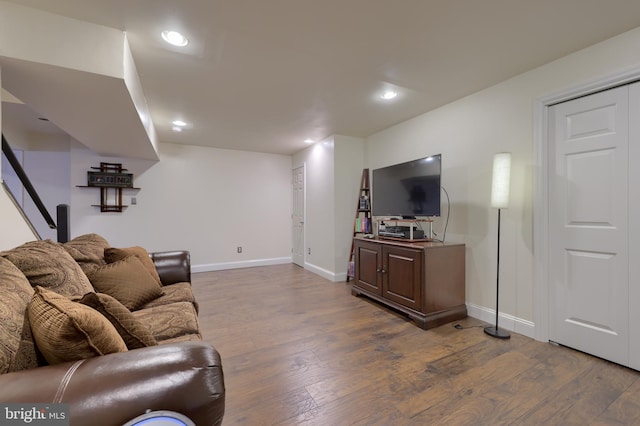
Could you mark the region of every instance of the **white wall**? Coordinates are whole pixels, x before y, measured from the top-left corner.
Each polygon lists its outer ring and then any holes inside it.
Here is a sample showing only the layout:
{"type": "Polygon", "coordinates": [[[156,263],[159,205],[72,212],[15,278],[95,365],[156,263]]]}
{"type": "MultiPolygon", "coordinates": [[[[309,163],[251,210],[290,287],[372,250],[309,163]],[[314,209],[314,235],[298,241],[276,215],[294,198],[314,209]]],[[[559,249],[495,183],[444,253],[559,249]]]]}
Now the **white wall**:
{"type": "Polygon", "coordinates": [[[71,222],[72,236],[93,232],[101,234],[114,246],[141,245],[151,251],[186,249],[191,251],[194,271],[198,271],[291,262],[291,157],[287,156],[160,143],[159,147],[160,163],[142,160],[99,157],[78,145],[71,150],[72,184],[71,222]],[[99,190],[94,188],[76,188],[75,185],[86,185],[87,172],[91,166],[98,166],[101,161],[122,163],[135,176],[133,184],[141,190],[126,190],[124,200],[128,205],[135,196],[138,204],[127,207],[123,213],[101,213],[97,207],[90,206],[99,202],[99,190]],[[242,246],[243,254],[237,254],[237,246],[242,246]]]}
{"type": "Polygon", "coordinates": [[[346,279],[346,273],[353,230],[355,211],[359,194],[358,190],[364,162],[364,139],[335,135],[293,155],[293,168],[306,165],[305,197],[306,201],[305,236],[305,267],[333,281],[342,281],[346,279]]]}
{"type": "MultiPolygon", "coordinates": [[[[161,161],[102,157],[67,137],[64,149],[50,136],[25,134],[11,122],[3,129],[10,133],[7,137],[23,150],[23,166],[55,220],[55,205],[63,203],[71,205],[71,237],[94,232],[102,235],[114,246],[142,245],[151,251],[186,249],[191,251],[194,271],[199,271],[291,262],[291,157],[287,156],[167,144],[160,144],[161,161]],[[86,185],[89,168],[101,162],[122,163],[135,177],[134,184],[140,190],[124,190],[124,204],[130,204],[132,196],[137,198],[137,204],[127,208],[121,213],[101,213],[96,205],[100,199],[99,189],[77,187],[86,185]],[[242,254],[237,253],[237,246],[242,246],[242,254]]],[[[35,238],[11,201],[3,192],[0,196],[1,234],[0,249],[10,248],[35,238]]],[[[55,231],[44,224],[39,231],[42,238],[56,238],[55,231]]],[[[30,201],[24,201],[26,210],[35,208],[30,201]]]]}
{"type": "Polygon", "coordinates": [[[125,32],[120,30],[90,23],[7,2],[0,1],[0,61],[4,66],[5,83],[4,88],[87,146],[106,155],[118,155],[158,160],[155,145],[156,134],[135,68],[125,32]],[[88,99],[99,99],[99,102],[88,102],[88,99]]]}
{"type": "MultiPolygon", "coordinates": [[[[62,204],[70,204],[70,157],[69,152],[57,151],[24,151],[24,162],[23,167],[45,207],[53,220],[57,223],[57,205],[62,204]]],[[[23,208],[37,230],[42,239],[48,239],[57,240],[57,229],[51,229],[36,206],[31,197],[25,194],[23,208]]]]}
{"type": "MultiPolygon", "coordinates": [[[[52,219],[56,221],[56,205],[70,203],[70,172],[69,137],[65,135],[26,132],[16,123],[4,121],[3,132],[13,151],[52,219]]],[[[57,233],[56,229],[51,229],[38,209],[32,199],[24,189],[18,177],[3,156],[3,163],[6,162],[2,176],[41,238],[57,240],[57,233]]]]}
{"type": "Polygon", "coordinates": [[[355,211],[359,201],[361,176],[364,166],[364,139],[334,135],[335,173],[335,221],[334,230],[335,234],[334,265],[338,280],[346,280],[347,266],[350,255],[351,244],[353,236],[355,211]]]}
{"type": "MultiPolygon", "coordinates": [[[[28,241],[32,240],[36,237],[28,226],[11,199],[5,191],[3,186],[0,190],[0,250],[4,250],[9,249],[28,241]]],[[[2,112],[2,108],[0,108],[0,131],[3,131],[2,112]]],[[[0,88],[2,81],[1,67],[0,69],[0,88]]],[[[0,177],[2,172],[2,165],[0,162],[0,177]]]]}
{"type": "Polygon", "coordinates": [[[335,226],[334,207],[334,141],[331,137],[293,155],[293,168],[305,165],[305,244],[305,268],[313,271],[331,280],[335,272],[334,265],[334,252],[335,240],[333,231],[335,226]]]}
{"type": "Polygon", "coordinates": [[[89,72],[118,77],[123,76],[123,32],[116,29],[77,20],[12,3],[0,1],[0,43],[2,56],[89,72]]]}
{"type": "Polygon", "coordinates": [[[10,249],[28,241],[36,240],[35,235],[28,226],[26,222],[5,191],[4,188],[0,188],[0,251],[10,249]]]}
{"type": "MultiPolygon", "coordinates": [[[[640,28],[629,32],[521,75],[371,136],[366,140],[366,165],[374,168],[437,153],[443,153],[443,183],[451,197],[451,216],[447,240],[466,242],[466,298],[471,313],[493,322],[491,313],[495,306],[496,240],[497,210],[490,208],[490,194],[492,157],[495,152],[510,151],[513,155],[510,208],[502,213],[501,246],[500,311],[512,316],[510,325],[517,331],[533,336],[533,184],[535,171],[533,137],[533,106],[535,99],[556,91],[640,65],[640,28]]],[[[443,226],[441,220],[436,229],[443,226]]]]}

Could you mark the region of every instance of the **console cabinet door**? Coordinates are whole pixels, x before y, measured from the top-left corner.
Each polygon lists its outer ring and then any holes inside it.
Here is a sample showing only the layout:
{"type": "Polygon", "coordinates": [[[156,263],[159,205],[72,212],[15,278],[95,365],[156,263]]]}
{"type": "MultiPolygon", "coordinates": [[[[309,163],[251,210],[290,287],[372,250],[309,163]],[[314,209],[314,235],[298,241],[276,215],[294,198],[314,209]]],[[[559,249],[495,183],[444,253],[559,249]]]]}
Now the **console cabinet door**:
{"type": "Polygon", "coordinates": [[[363,241],[357,241],[355,249],[355,285],[378,295],[382,294],[381,278],[380,277],[382,265],[382,249],[380,245],[363,241]]]}
{"type": "Polygon", "coordinates": [[[383,252],[383,281],[382,294],[385,298],[396,302],[419,312],[422,308],[422,292],[423,286],[422,257],[423,251],[398,247],[384,247],[383,252]]]}

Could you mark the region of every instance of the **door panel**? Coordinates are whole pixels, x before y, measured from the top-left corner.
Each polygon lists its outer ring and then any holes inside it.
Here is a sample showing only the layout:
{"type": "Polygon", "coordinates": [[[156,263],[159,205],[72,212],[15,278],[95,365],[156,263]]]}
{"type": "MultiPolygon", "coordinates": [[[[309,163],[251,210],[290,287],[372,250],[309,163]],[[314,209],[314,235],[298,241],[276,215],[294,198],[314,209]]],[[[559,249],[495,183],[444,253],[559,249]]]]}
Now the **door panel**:
{"type": "Polygon", "coordinates": [[[356,246],[355,261],[356,272],[355,270],[356,285],[361,288],[368,290],[376,294],[381,295],[382,291],[379,278],[381,271],[381,266],[382,262],[381,255],[381,249],[379,245],[361,243],[356,246]]]}
{"type": "Polygon", "coordinates": [[[413,309],[420,310],[422,306],[422,291],[421,278],[422,274],[419,256],[423,253],[419,251],[394,247],[385,247],[383,259],[383,296],[388,299],[396,302],[413,309]]]}
{"type": "Polygon", "coordinates": [[[629,265],[629,295],[628,299],[629,311],[629,334],[630,338],[629,359],[629,366],[640,371],[640,168],[637,163],[640,159],[640,83],[636,83],[629,86],[629,165],[629,212],[629,259],[633,259],[629,265]]]}
{"type": "Polygon", "coordinates": [[[550,172],[549,204],[550,208],[550,339],[560,343],[625,365],[629,362],[628,257],[628,108],[628,87],[621,87],[553,106],[549,110],[550,172]]]}
{"type": "Polygon", "coordinates": [[[566,203],[567,211],[567,226],[591,225],[603,227],[614,226],[614,209],[615,183],[616,153],[615,149],[603,149],[601,150],[566,154],[566,165],[567,195],[566,203]]]}
{"type": "Polygon", "coordinates": [[[292,177],[293,198],[292,203],[292,259],[295,264],[304,267],[304,204],[305,196],[304,173],[304,165],[293,170],[292,177]]]}
{"type": "Polygon", "coordinates": [[[572,314],[564,320],[575,325],[581,325],[607,333],[616,333],[609,325],[615,320],[609,317],[611,309],[602,309],[602,306],[611,306],[615,299],[609,287],[602,284],[607,282],[610,276],[615,275],[616,257],[614,253],[600,253],[571,250],[565,250],[566,285],[570,291],[571,299],[567,300],[568,306],[567,312],[572,314]]]}

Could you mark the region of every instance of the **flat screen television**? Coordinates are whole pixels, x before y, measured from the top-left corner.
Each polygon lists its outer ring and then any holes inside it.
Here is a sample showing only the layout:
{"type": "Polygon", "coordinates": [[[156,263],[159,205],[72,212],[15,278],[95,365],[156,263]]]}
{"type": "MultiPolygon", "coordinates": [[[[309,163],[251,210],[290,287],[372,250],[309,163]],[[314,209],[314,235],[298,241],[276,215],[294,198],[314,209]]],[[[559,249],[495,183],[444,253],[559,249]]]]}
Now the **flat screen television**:
{"type": "Polygon", "coordinates": [[[441,154],[431,156],[373,170],[372,193],[372,212],[374,216],[387,217],[401,217],[407,219],[423,216],[440,216],[441,194],[441,154]]]}

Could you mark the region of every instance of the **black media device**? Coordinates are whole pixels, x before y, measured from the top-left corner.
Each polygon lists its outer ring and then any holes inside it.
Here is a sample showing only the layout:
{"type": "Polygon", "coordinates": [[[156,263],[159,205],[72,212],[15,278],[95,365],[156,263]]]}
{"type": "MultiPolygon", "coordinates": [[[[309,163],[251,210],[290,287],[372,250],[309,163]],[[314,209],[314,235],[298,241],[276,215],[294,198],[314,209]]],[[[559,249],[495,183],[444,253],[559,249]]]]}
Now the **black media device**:
{"type": "Polygon", "coordinates": [[[391,217],[400,216],[405,219],[412,219],[418,216],[440,216],[441,192],[441,154],[431,156],[407,162],[393,165],[373,170],[372,195],[372,212],[374,216],[391,217]]]}
{"type": "MultiPolygon", "coordinates": [[[[411,231],[409,226],[386,226],[385,230],[380,230],[378,233],[380,236],[387,237],[410,239],[411,235],[411,231]]],[[[415,229],[413,232],[413,239],[424,239],[425,235],[424,230],[419,229],[415,229]]]]}

